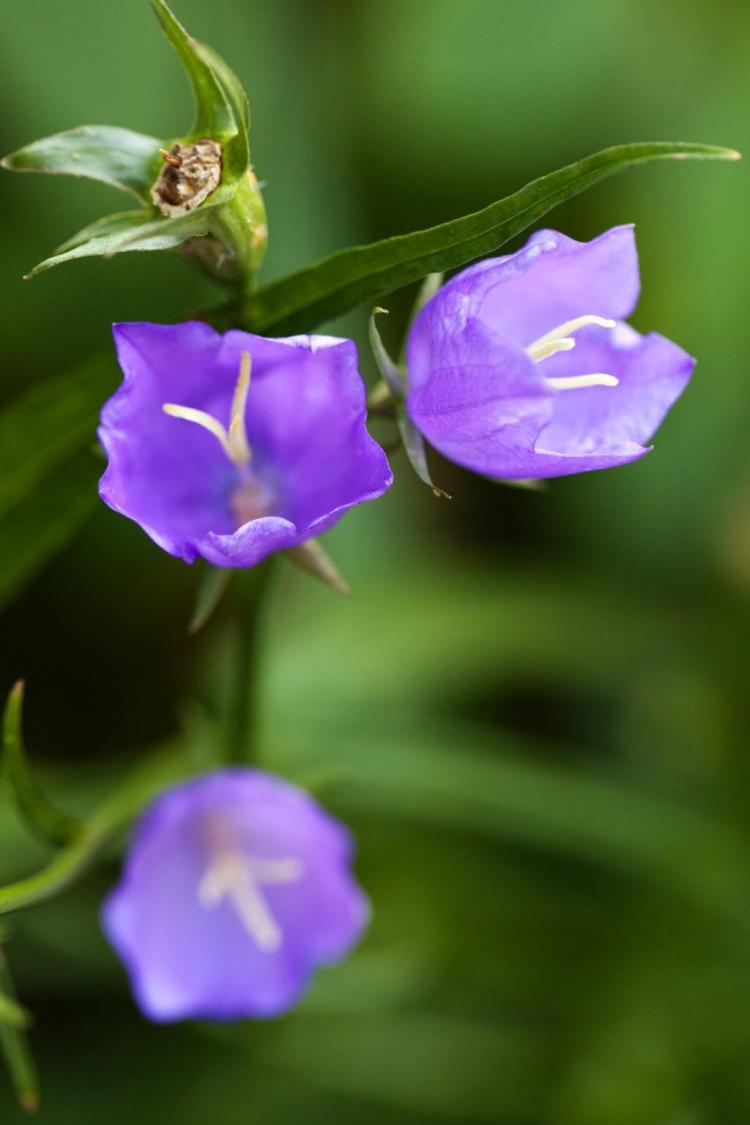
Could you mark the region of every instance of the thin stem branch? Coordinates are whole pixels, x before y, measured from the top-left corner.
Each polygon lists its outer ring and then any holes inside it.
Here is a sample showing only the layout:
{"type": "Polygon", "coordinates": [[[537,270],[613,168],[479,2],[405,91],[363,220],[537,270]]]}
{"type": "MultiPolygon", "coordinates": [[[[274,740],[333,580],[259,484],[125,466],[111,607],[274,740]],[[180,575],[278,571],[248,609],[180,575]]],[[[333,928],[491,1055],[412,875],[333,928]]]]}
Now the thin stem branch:
{"type": "Polygon", "coordinates": [[[231,763],[246,764],[257,760],[258,699],[258,682],[260,643],[266,600],[265,596],[273,566],[272,560],[238,574],[233,586],[236,627],[236,649],[226,731],[225,759],[231,763]]]}

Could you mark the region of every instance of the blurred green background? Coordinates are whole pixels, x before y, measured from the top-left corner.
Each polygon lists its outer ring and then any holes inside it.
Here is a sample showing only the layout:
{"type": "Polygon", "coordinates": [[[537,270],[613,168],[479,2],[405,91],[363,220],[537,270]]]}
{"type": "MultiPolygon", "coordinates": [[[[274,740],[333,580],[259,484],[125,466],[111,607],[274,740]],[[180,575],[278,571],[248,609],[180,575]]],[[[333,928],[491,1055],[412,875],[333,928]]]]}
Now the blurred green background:
{"type": "MultiPolygon", "coordinates": [[[[322,973],[301,1008],[280,1021],[227,1028],[149,1026],[132,1007],[123,973],[98,932],[97,905],[117,874],[115,858],[58,899],[9,918],[7,951],[21,996],[37,1017],[32,1040],[43,1080],[43,1122],[319,1123],[336,1117],[371,1123],[494,1122],[515,1125],[743,1125],[750,1119],[750,775],[746,734],[750,709],[750,400],[747,367],[749,225],[747,167],[675,163],[641,170],[607,183],[550,216],[549,224],[581,239],[628,220],[637,223],[644,293],[633,323],[671,336],[700,359],[692,386],[661,429],[653,455],[632,467],[558,482],[541,494],[497,487],[435,460],[434,476],[455,498],[438,503],[396,456],[397,485],[385,501],[353,511],[326,540],[355,593],[345,602],[294,572],[280,575],[269,617],[260,721],[263,763],[302,780],[327,778],[320,795],[358,834],[358,872],[374,902],[374,926],[349,963],[322,973]]],[[[175,0],[187,28],[226,55],[252,95],[254,165],[265,186],[271,229],[267,278],[350,243],[417,228],[481,207],[536,176],[611,143],[646,139],[698,140],[750,150],[750,8],[739,0],[610,0],[605,4],[575,0],[175,0]]],[[[0,686],[28,677],[27,740],[55,792],[82,811],[129,765],[185,727],[197,748],[212,736],[203,713],[220,697],[230,624],[221,614],[201,636],[185,636],[200,573],[159,552],[139,529],[93,501],[81,509],[78,537],[41,569],[30,561],[3,590],[0,686]]],[[[215,299],[211,287],[176,256],[145,254],[72,264],[24,284],[19,276],[88,220],[123,206],[113,191],[80,181],[2,176],[2,399],[108,346],[112,320],[176,320],[215,299]]],[[[80,123],[113,123],[162,137],[182,132],[191,121],[188,88],[144,0],[1,0],[0,13],[1,150],[80,123]]],[[[18,824],[5,803],[0,818],[0,876],[4,882],[34,870],[50,857],[18,824]]],[[[22,1121],[6,1080],[0,1081],[0,1121],[22,1121]]],[[[388,328],[395,342],[412,294],[397,294],[388,328]]],[[[334,327],[364,340],[362,314],[334,327]]]]}

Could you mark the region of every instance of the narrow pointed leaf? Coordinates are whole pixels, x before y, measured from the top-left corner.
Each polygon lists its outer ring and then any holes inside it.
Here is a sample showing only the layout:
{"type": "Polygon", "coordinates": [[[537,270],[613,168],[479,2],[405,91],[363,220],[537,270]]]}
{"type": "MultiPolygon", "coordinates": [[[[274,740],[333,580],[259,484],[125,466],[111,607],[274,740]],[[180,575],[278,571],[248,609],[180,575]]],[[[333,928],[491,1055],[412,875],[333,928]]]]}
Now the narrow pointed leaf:
{"type": "Polygon", "coordinates": [[[86,871],[115,834],[123,830],[159,792],[196,772],[196,767],[184,754],[168,750],[152,757],[132,771],[83,826],[81,831],[75,839],[59,851],[48,865],[34,874],[0,888],[0,914],[6,914],[48,899],[63,890],[86,871]]]}
{"type": "Polygon", "coordinates": [[[113,354],[103,353],[67,371],[50,375],[16,397],[0,413],[0,517],[26,500],[36,487],[47,482],[63,463],[92,442],[100,406],[116,384],[117,368],[113,354]]]}
{"type": "MultiPolygon", "coordinates": [[[[39,1089],[36,1069],[27,1036],[23,1026],[0,1018],[0,1046],[21,1108],[33,1113],[39,1107],[39,1089]]],[[[15,1000],[15,992],[6,959],[4,953],[0,949],[0,993],[11,1005],[15,1000]]]]}
{"type": "Polygon", "coordinates": [[[0,414],[0,540],[4,546],[0,559],[0,607],[8,603],[76,533],[98,504],[96,482],[102,468],[90,451],[100,406],[111,390],[117,366],[112,355],[102,354],[70,371],[48,377],[17,397],[0,414]]]}
{"type": "Polygon", "coordinates": [[[31,1023],[31,1014],[7,994],[7,993],[0,991],[0,1022],[15,1028],[26,1029],[31,1023]]]}
{"type": "Polygon", "coordinates": [[[8,698],[3,719],[3,768],[20,813],[32,829],[45,840],[55,844],[66,844],[78,836],[81,830],[80,823],[57,808],[49,801],[32,774],[29,766],[22,734],[22,723],[24,688],[23,682],[19,681],[12,690],[8,698]]]}
{"type": "Polygon", "coordinates": [[[76,535],[94,511],[98,502],[97,483],[102,467],[89,450],[83,450],[51,473],[50,477],[21,504],[10,510],[0,521],[0,538],[3,548],[0,558],[0,608],[10,603],[33,579],[76,535]]]}
{"type": "Polygon", "coordinates": [[[615,174],[632,167],[662,159],[739,159],[734,150],[699,144],[663,142],[648,142],[611,147],[527,184],[524,188],[476,213],[428,229],[345,250],[257,290],[246,304],[243,324],[254,331],[284,334],[306,331],[433,272],[454,269],[474,259],[493,252],[563,202],[615,174]]]}
{"type": "Polygon", "coordinates": [[[6,156],[0,163],[7,170],[78,176],[101,182],[131,194],[144,201],[149,202],[149,189],[158,174],[160,140],[115,126],[87,125],[38,140],[6,156]]]}
{"type": "Polygon", "coordinates": [[[93,256],[110,257],[121,252],[166,250],[175,248],[190,238],[205,235],[209,229],[208,209],[204,207],[173,219],[154,219],[142,212],[132,212],[110,217],[102,222],[100,233],[96,233],[85,241],[78,241],[86,232],[81,232],[67,243],[71,248],[55,254],[37,265],[26,277],[31,278],[46,270],[69,261],[93,256]]]}
{"type": "Polygon", "coordinates": [[[222,87],[212,68],[199,52],[198,46],[175,16],[164,0],[152,0],[152,5],[166,38],[177,54],[189,79],[193,91],[196,107],[196,117],[191,131],[194,138],[210,137],[221,141],[234,134],[238,128],[222,87]]]}
{"type": "Polygon", "coordinates": [[[232,574],[231,570],[211,566],[202,575],[196,599],[194,610],[188,628],[189,634],[194,634],[201,630],[211,617],[222,599],[229,585],[232,574]]]}

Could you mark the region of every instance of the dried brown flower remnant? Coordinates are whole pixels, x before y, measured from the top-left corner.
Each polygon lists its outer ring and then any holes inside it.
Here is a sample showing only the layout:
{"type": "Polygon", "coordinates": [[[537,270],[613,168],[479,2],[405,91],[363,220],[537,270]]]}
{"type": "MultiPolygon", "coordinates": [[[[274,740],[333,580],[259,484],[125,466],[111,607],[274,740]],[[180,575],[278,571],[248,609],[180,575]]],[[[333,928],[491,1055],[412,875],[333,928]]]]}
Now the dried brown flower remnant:
{"type": "Polygon", "coordinates": [[[189,145],[175,143],[170,150],[161,150],[165,163],[151,191],[151,198],[163,215],[171,218],[180,216],[198,207],[221,182],[221,146],[214,140],[206,138],[189,145]]]}

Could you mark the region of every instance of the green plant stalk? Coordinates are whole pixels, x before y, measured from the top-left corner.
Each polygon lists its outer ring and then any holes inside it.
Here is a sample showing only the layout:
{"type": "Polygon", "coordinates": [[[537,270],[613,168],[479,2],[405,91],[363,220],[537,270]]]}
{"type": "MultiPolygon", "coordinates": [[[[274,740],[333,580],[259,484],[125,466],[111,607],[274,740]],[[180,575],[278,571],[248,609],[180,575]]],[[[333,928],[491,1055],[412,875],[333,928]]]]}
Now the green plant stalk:
{"type": "Polygon", "coordinates": [[[226,728],[225,761],[235,764],[247,764],[258,760],[257,740],[259,701],[259,679],[261,639],[269,581],[274,562],[270,559],[255,567],[238,573],[233,584],[236,648],[226,728]]]}
{"type": "MultiPolygon", "coordinates": [[[[39,1090],[36,1068],[24,1028],[6,1020],[0,1019],[0,1046],[13,1082],[19,1102],[22,1108],[29,1112],[35,1112],[39,1105],[39,1090]]],[[[10,1003],[15,1003],[15,991],[4,953],[0,949],[0,990],[10,1003]]]]}

